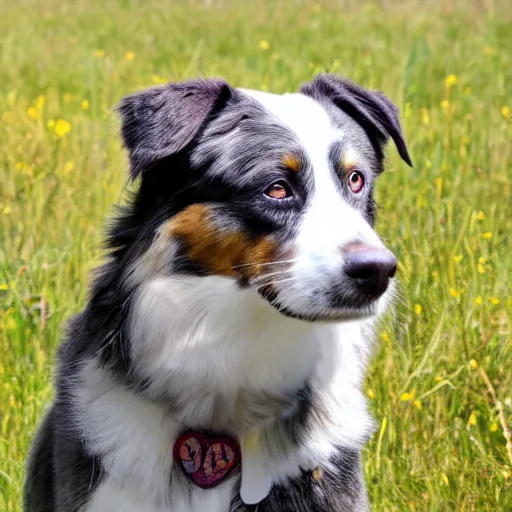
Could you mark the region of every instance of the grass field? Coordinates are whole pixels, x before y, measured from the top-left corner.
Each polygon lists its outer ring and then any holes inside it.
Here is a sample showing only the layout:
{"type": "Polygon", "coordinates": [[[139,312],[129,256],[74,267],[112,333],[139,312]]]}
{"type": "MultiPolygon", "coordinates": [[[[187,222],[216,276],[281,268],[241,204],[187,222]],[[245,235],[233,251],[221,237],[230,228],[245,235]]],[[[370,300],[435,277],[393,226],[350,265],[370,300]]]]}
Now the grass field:
{"type": "Polygon", "coordinates": [[[512,15],[508,1],[423,1],[362,3],[354,1],[300,2],[166,1],[24,0],[17,3],[0,1],[0,511],[19,512],[26,451],[35,426],[52,394],[51,376],[54,353],[65,320],[84,305],[90,271],[101,258],[100,244],[105,217],[122,197],[127,163],[118,138],[118,122],[111,108],[125,94],[148,85],[197,76],[223,76],[235,85],[277,91],[293,90],[320,70],[330,70],[387,93],[402,109],[404,126],[415,166],[411,171],[390,148],[388,169],[379,182],[379,231],[399,257],[402,294],[394,314],[382,324],[377,351],[367,383],[367,395],[380,426],[365,452],[365,467],[373,508],[377,511],[512,511],[512,446],[506,447],[507,424],[512,429],[512,69],[512,15]]]}

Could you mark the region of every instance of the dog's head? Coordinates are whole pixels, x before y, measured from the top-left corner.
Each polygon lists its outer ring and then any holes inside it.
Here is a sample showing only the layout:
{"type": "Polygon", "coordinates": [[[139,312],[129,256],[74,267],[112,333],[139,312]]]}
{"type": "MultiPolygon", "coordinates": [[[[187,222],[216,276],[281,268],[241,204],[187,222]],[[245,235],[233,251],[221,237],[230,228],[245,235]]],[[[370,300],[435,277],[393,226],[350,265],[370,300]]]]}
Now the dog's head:
{"type": "Polygon", "coordinates": [[[307,320],[345,320],[365,317],[377,313],[396,270],[396,258],[385,247],[373,229],[375,209],[373,197],[374,181],[383,168],[383,147],[392,137],[402,158],[411,164],[400,126],[397,109],[382,93],[366,90],[346,80],[330,75],[321,75],[302,87],[301,93],[279,95],[233,88],[223,80],[199,80],[153,88],[125,98],[120,105],[123,140],[129,152],[132,177],[142,177],[130,223],[117,228],[111,237],[117,247],[128,245],[130,281],[135,283],[172,276],[185,276],[198,282],[208,276],[219,276],[229,282],[229,290],[247,293],[257,301],[265,301],[284,315],[307,320]]]}

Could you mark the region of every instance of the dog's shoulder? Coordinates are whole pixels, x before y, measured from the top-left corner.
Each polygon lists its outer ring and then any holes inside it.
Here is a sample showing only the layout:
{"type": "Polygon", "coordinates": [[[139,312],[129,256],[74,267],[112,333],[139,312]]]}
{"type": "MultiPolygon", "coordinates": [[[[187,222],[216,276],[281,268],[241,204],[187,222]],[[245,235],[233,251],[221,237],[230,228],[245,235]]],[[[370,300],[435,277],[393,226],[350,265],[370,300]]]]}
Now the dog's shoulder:
{"type": "Polygon", "coordinates": [[[27,474],[24,492],[24,512],[78,512],[94,493],[102,475],[102,467],[99,459],[86,453],[81,439],[67,416],[66,407],[57,408],[53,405],[38,430],[32,446],[27,465],[27,474]]]}

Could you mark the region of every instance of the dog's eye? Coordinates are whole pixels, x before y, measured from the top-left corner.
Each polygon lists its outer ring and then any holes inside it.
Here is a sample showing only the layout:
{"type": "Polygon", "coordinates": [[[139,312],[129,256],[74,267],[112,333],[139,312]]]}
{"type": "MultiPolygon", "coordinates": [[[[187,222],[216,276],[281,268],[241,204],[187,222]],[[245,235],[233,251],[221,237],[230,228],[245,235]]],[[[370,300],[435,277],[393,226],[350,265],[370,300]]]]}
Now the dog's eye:
{"type": "Polygon", "coordinates": [[[290,186],[286,182],[282,181],[277,181],[279,182],[274,183],[267,188],[264,192],[265,195],[273,199],[279,200],[288,198],[293,196],[290,186]]]}
{"type": "Polygon", "coordinates": [[[349,184],[350,188],[353,193],[357,193],[361,191],[364,185],[364,179],[363,175],[359,172],[355,171],[350,174],[349,179],[349,184]]]}

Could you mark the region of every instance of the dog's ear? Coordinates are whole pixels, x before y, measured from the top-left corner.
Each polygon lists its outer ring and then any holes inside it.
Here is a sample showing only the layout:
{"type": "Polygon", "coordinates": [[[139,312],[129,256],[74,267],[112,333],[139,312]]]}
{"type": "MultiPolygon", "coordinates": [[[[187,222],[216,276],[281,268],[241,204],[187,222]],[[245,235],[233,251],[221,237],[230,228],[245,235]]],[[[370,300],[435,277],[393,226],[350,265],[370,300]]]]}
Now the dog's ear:
{"type": "Polygon", "coordinates": [[[140,173],[149,169],[161,160],[185,150],[193,141],[212,115],[226,104],[233,94],[233,89],[225,81],[218,79],[196,80],[180,83],[173,83],[163,86],[151,88],[124,98],[116,108],[121,116],[121,133],[124,144],[129,153],[131,178],[136,178],[140,173]]]}
{"type": "Polygon", "coordinates": [[[350,81],[331,74],[320,74],[310,82],[302,86],[301,92],[306,95],[318,100],[326,99],[345,112],[363,127],[372,141],[376,141],[381,148],[392,138],[401,157],[409,166],[413,166],[403,134],[399,119],[399,110],[384,94],[378,91],[372,91],[365,89],[350,81]]]}

